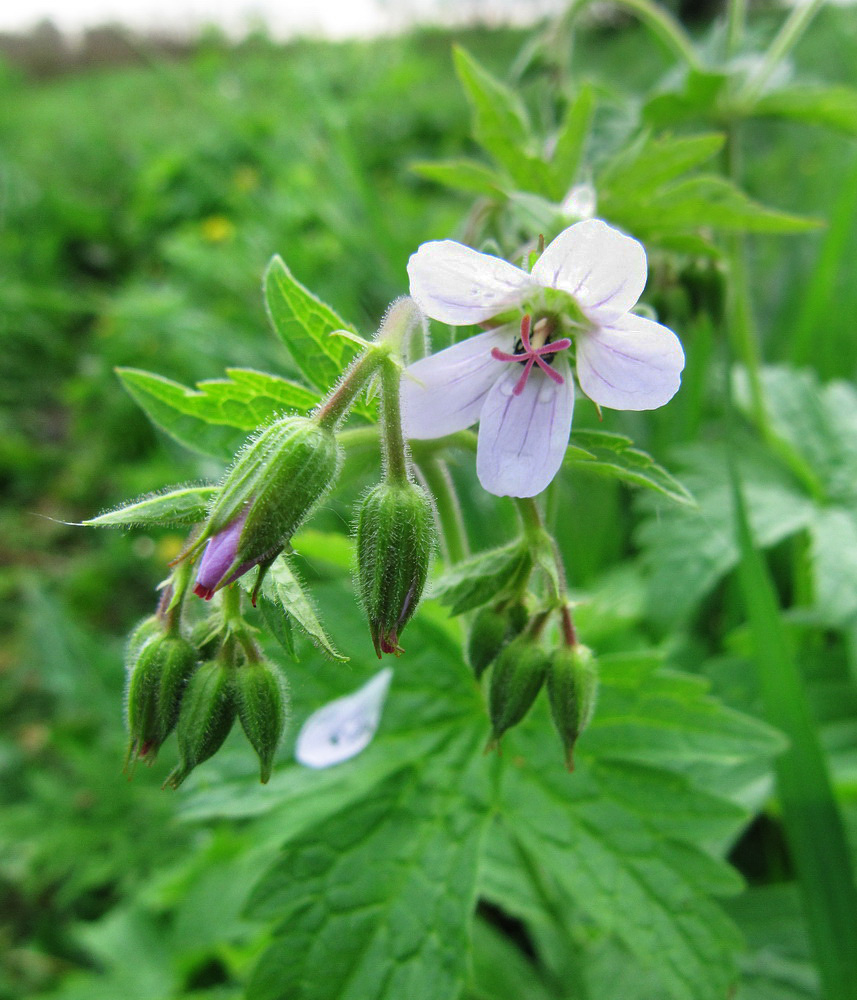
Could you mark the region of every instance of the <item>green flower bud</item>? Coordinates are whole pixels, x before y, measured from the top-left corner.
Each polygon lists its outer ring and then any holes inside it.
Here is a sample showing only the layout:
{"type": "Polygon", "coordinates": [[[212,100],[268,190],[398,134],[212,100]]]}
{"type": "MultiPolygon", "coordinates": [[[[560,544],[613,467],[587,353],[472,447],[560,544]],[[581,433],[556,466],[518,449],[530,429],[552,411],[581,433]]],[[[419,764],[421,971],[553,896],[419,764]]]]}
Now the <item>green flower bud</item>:
{"type": "Polygon", "coordinates": [[[517,601],[512,604],[505,606],[501,604],[494,607],[484,607],[476,615],[471,626],[468,642],[468,660],[478,680],[495,660],[506,643],[515,638],[525,627],[529,618],[529,614],[523,601],[517,601]]]}
{"type": "Polygon", "coordinates": [[[356,528],[358,568],[357,576],[361,600],[368,620],[374,647],[379,658],[384,653],[400,654],[399,637],[415,611],[425,584],[434,541],[434,521],[431,500],[422,488],[410,482],[384,482],[373,488],[361,502],[356,528]]]}
{"type": "Polygon", "coordinates": [[[126,763],[135,756],[152,762],[162,744],[175,727],[184,690],[197,662],[197,650],[184,637],[160,634],[151,638],[140,647],[136,661],[128,675],[126,698],[127,722],[130,737],[126,763]]]}
{"type": "Polygon", "coordinates": [[[237,669],[235,677],[235,693],[238,715],[245,733],[260,760],[260,780],[264,785],[270,778],[274,757],[283,737],[288,717],[289,699],[287,682],[279,669],[266,661],[245,663],[237,669]]]}
{"type": "Polygon", "coordinates": [[[200,564],[194,593],[209,600],[214,592],[258,564],[265,564],[276,556],[333,482],[338,472],[340,453],[334,433],[310,418],[291,416],[276,421],[246,443],[224,481],[211,509],[203,532],[194,549],[207,542],[200,564]]]}
{"type": "Polygon", "coordinates": [[[568,769],[573,770],[573,751],[578,738],[590,721],[594,710],[598,683],[597,661],[589,648],[581,644],[571,647],[564,647],[555,652],[551,658],[548,670],[547,683],[550,707],[554,722],[565,749],[568,769]]]}
{"type": "Polygon", "coordinates": [[[497,742],[507,730],[522,720],[532,705],[544,681],[548,663],[547,654],[530,635],[521,635],[505,646],[494,663],[489,691],[489,709],[492,727],[493,741],[497,742]]]}
{"type": "Polygon", "coordinates": [[[179,752],[179,763],[165,782],[173,788],[178,788],[196,766],[213,756],[220,748],[231,730],[236,716],[236,705],[234,675],[236,668],[222,659],[203,663],[190,680],[183,699],[179,716],[177,732],[179,752]]]}
{"type": "Polygon", "coordinates": [[[127,641],[125,662],[129,674],[136,665],[139,655],[143,648],[153,637],[165,635],[164,624],[159,615],[153,615],[141,620],[131,632],[127,641]]]}

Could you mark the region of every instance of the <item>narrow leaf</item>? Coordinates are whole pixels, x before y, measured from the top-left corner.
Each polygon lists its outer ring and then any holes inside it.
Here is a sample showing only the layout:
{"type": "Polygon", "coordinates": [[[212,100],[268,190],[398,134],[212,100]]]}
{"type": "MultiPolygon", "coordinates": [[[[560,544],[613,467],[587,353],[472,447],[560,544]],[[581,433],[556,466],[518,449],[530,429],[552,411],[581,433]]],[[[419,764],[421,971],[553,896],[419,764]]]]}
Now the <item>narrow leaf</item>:
{"type": "Polygon", "coordinates": [[[767,115],[787,118],[806,123],[830,128],[857,137],[857,90],[844,86],[809,86],[805,85],[776,91],[765,95],[754,106],[753,113],[757,115],[767,115]]]}
{"type": "Polygon", "coordinates": [[[80,523],[88,526],[107,527],[137,525],[155,525],[159,524],[188,525],[197,523],[205,519],[210,502],[219,489],[214,486],[203,486],[199,487],[182,487],[164,493],[148,495],[80,523]]]}
{"type": "Polygon", "coordinates": [[[583,85],[576,98],[569,106],[559,132],[551,161],[552,184],[553,188],[551,193],[555,200],[561,200],[575,182],[582,161],[584,149],[594,110],[594,92],[590,85],[583,85]]]}
{"type": "Polygon", "coordinates": [[[422,177],[453,189],[487,196],[493,198],[505,197],[503,193],[503,179],[492,168],[474,161],[462,159],[461,160],[429,162],[423,161],[411,164],[411,169],[422,177]]]}
{"type": "Polygon", "coordinates": [[[607,163],[597,180],[598,191],[620,192],[624,198],[637,197],[651,193],[666,183],[675,180],[688,171],[710,159],[723,147],[725,136],[721,133],[707,133],[701,135],[682,137],[649,138],[643,142],[624,150],[607,163]]]}

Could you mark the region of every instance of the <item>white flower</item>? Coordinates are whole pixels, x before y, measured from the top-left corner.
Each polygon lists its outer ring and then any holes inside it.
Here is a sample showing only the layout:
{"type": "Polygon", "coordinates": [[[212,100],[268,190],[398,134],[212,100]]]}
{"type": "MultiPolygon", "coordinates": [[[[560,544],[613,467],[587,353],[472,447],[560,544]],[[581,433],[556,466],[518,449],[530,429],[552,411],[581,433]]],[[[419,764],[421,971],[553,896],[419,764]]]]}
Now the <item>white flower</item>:
{"type": "Polygon", "coordinates": [[[614,409],[643,410],[663,406],[678,390],[685,355],[675,334],[665,326],[631,313],[647,281],[646,253],[640,243],[594,218],[571,225],[551,242],[529,273],[497,258],[448,240],[424,243],[409,260],[410,294],[429,317],[455,326],[482,323],[513,310],[524,318],[479,334],[408,366],[402,380],[403,426],[409,439],[426,439],[444,436],[479,422],[477,473],[484,488],[498,496],[533,497],[548,485],[561,466],[570,433],[574,396],[569,354],[573,342],[576,352],[576,374],[581,390],[597,404],[614,409]]]}
{"type": "Polygon", "coordinates": [[[295,756],[299,763],[311,768],[324,768],[346,761],[366,748],[371,741],[379,725],[382,711],[393,674],[389,667],[379,672],[364,685],[353,693],[330,702],[312,714],[303,725],[296,741],[295,756]]]}

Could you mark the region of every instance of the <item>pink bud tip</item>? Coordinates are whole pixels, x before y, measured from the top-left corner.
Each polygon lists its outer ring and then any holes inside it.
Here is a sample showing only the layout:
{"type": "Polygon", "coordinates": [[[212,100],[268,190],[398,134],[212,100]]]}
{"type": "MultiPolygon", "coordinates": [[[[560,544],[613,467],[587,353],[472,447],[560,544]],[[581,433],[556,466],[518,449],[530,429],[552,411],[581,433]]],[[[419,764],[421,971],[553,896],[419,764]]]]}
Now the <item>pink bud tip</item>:
{"type": "Polygon", "coordinates": [[[197,583],[193,589],[193,593],[197,596],[207,601],[211,600],[215,591],[211,588],[205,587],[202,583],[197,583]]]}

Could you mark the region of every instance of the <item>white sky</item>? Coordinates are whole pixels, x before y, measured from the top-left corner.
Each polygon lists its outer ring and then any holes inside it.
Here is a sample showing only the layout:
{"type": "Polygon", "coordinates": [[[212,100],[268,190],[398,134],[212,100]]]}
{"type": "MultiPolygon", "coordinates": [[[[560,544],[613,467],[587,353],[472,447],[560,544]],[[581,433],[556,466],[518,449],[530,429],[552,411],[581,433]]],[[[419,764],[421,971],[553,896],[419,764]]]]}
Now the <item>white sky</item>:
{"type": "Polygon", "coordinates": [[[333,38],[393,32],[417,21],[465,21],[475,17],[525,22],[562,8],[566,0],[0,0],[0,31],[25,31],[49,17],[61,30],[73,33],[92,26],[118,22],[140,30],[174,31],[185,32],[204,24],[217,23],[230,33],[240,35],[261,19],[277,37],[286,37],[296,33],[323,34],[333,38]]]}

